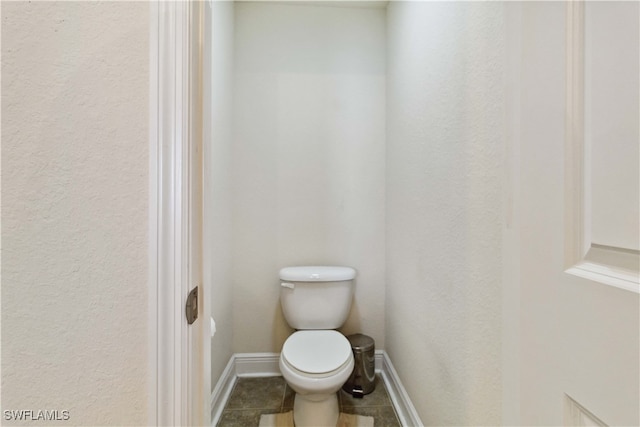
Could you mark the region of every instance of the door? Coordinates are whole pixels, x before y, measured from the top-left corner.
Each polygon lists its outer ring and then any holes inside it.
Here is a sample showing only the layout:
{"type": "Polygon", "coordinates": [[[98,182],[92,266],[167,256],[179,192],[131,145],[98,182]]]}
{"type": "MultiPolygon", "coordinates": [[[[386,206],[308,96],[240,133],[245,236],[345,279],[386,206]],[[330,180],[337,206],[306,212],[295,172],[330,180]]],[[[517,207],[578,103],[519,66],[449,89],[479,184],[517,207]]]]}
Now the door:
{"type": "Polygon", "coordinates": [[[638,3],[602,2],[530,3],[507,5],[508,96],[508,200],[505,239],[504,357],[505,365],[504,424],[533,425],[640,425],[640,409],[638,253],[639,113],[638,3]]]}

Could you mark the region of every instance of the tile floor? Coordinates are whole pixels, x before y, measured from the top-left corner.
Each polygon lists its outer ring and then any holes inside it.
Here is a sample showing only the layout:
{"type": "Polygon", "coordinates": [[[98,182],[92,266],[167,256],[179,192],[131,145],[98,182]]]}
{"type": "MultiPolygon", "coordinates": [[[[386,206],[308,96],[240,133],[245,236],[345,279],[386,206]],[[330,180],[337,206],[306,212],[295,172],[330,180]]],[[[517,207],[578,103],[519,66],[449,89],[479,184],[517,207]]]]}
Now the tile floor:
{"type": "MultiPolygon", "coordinates": [[[[292,410],[294,398],[294,392],[286,383],[282,377],[264,377],[260,378],[238,378],[218,423],[217,427],[258,427],[261,414],[285,412],[292,410]]],[[[354,398],[340,389],[339,394],[340,412],[370,416],[374,416],[374,427],[401,427],[381,377],[376,376],[376,387],[374,391],[360,399],[354,398]]]]}

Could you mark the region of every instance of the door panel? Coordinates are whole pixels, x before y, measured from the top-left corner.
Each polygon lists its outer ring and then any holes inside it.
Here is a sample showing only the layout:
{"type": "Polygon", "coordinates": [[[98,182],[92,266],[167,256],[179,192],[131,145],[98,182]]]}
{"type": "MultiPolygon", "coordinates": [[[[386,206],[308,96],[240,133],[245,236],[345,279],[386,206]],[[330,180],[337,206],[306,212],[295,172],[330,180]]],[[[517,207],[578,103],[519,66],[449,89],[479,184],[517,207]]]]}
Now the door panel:
{"type": "MultiPolygon", "coordinates": [[[[574,82],[566,75],[575,64],[571,49],[565,49],[566,36],[574,24],[565,4],[531,2],[507,6],[508,17],[519,20],[520,25],[509,27],[518,43],[508,44],[512,61],[510,96],[519,111],[511,117],[509,125],[515,147],[509,150],[513,181],[514,238],[507,241],[506,250],[519,269],[513,275],[518,290],[504,301],[520,308],[514,319],[519,332],[505,335],[506,344],[518,340],[518,368],[516,374],[520,376],[520,389],[512,397],[505,394],[505,405],[520,406],[517,423],[524,425],[635,425],[640,423],[639,317],[637,285],[637,251],[620,251],[629,263],[618,269],[619,253],[608,251],[607,245],[619,244],[615,233],[606,231],[613,217],[596,226],[607,241],[605,246],[591,239],[599,233],[591,228],[594,204],[613,203],[621,210],[628,209],[625,203],[616,203],[616,194],[609,198],[594,197],[588,172],[592,166],[591,147],[583,141],[584,129],[571,127],[571,112],[584,110],[584,94],[576,96],[569,90],[574,82]],[[627,286],[617,286],[608,274],[614,269],[625,270],[627,286]],[[592,248],[605,250],[604,258],[589,259],[592,248]],[[595,264],[600,270],[590,267],[576,275],[573,269],[584,264],[595,264]],[[568,401],[574,402],[583,411],[567,410],[568,401]]],[[[627,14],[635,14],[636,20],[627,20],[625,31],[637,31],[638,4],[626,2],[627,14]]],[[[621,164],[612,156],[597,156],[598,168],[621,169],[621,164]]],[[[614,184],[614,191],[633,193],[636,183],[627,178],[614,184]]],[[[616,143],[633,152],[639,142],[636,138],[617,138],[616,143]]],[[[638,173],[638,162],[625,162],[631,175],[638,173]]],[[[621,67],[635,67],[634,74],[638,75],[638,58],[621,67]]],[[[627,41],[637,53],[639,47],[637,38],[627,41]]],[[[637,87],[631,100],[628,105],[638,105],[637,87]]],[[[604,78],[605,86],[617,78],[604,78]]],[[[583,21],[585,33],[591,29],[583,21]]],[[[609,149],[618,151],[617,145],[612,144],[609,149]]]]}

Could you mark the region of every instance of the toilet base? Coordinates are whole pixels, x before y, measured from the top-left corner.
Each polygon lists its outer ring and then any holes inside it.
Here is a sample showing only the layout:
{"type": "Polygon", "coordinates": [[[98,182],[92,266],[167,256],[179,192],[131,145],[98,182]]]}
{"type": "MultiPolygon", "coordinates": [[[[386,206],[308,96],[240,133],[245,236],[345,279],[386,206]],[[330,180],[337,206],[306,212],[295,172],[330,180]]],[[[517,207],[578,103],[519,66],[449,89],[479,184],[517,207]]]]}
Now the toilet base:
{"type": "Polygon", "coordinates": [[[336,427],[339,416],[339,408],[337,394],[333,393],[328,395],[302,395],[296,392],[293,410],[294,423],[296,427],[336,427]]]}

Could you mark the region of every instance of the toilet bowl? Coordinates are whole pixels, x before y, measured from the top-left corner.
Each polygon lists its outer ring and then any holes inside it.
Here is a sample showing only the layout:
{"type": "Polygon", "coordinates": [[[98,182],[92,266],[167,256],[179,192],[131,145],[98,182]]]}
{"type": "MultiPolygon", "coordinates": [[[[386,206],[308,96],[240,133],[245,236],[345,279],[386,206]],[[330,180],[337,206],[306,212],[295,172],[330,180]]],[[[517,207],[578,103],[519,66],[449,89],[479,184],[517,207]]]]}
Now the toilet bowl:
{"type": "Polygon", "coordinates": [[[353,280],[357,272],[350,267],[314,266],[287,267],[280,270],[281,287],[280,298],[283,313],[289,325],[297,330],[285,342],[282,349],[279,362],[281,372],[285,380],[296,393],[293,410],[295,427],[307,427],[336,426],[339,415],[337,392],[349,378],[354,368],[354,358],[349,341],[339,332],[335,330],[344,324],[350,311],[353,295],[353,280]]]}
{"type": "Polygon", "coordinates": [[[318,426],[336,426],[339,415],[337,392],[348,379],[354,369],[354,359],[349,342],[342,334],[333,330],[305,330],[296,332],[287,339],[282,350],[279,363],[281,372],[285,380],[296,393],[294,404],[294,419],[296,427],[318,426]]]}

